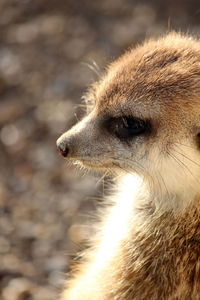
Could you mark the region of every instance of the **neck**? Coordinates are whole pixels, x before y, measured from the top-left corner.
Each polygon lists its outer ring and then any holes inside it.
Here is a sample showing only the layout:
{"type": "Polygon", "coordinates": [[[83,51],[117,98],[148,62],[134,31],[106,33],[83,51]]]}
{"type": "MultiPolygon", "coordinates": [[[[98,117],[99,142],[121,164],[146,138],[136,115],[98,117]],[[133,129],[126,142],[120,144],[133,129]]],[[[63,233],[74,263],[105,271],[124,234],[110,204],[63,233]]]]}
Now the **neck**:
{"type": "Polygon", "coordinates": [[[189,269],[184,266],[194,266],[194,261],[193,257],[185,255],[187,249],[191,249],[196,252],[199,258],[199,211],[195,205],[189,204],[188,209],[179,214],[175,214],[172,209],[165,210],[157,207],[153,201],[153,195],[140,177],[131,175],[123,177],[119,185],[119,192],[110,200],[115,203],[108,208],[107,214],[102,221],[102,228],[94,241],[94,246],[91,251],[87,252],[87,265],[83,264],[84,271],[80,272],[79,281],[79,287],[72,290],[68,299],[75,299],[74,295],[80,295],[77,299],[84,299],[79,291],[85,290],[86,283],[90,282],[88,295],[85,299],[114,299],[116,294],[116,299],[123,299],[132,300],[134,295],[126,296],[124,286],[130,287],[138,296],[133,299],[147,299],[153,291],[152,299],[164,299],[164,295],[169,291],[162,289],[168,285],[168,278],[170,278],[174,289],[179,291],[185,295],[181,283],[187,278],[189,269]],[[179,277],[180,286],[177,286],[177,264],[182,264],[184,272],[179,277]],[[164,270],[163,267],[167,261],[168,266],[164,270]],[[91,297],[91,289],[95,297],[91,297]],[[146,276],[148,266],[148,277],[146,276]],[[143,297],[141,295],[141,289],[143,297]]]}
{"type": "Polygon", "coordinates": [[[137,211],[144,211],[150,209],[151,211],[155,211],[159,214],[166,212],[171,212],[175,215],[179,215],[183,214],[187,211],[189,207],[193,206],[198,208],[200,206],[199,199],[200,201],[199,186],[197,180],[193,178],[186,177],[184,181],[183,178],[178,178],[178,175],[174,177],[156,176],[160,180],[143,179],[137,175],[128,174],[128,175],[123,176],[118,184],[118,191],[117,196],[115,201],[117,206],[122,206],[126,211],[126,206],[129,211],[133,215],[137,214],[137,211]],[[129,209],[131,205],[132,209],[130,211],[129,209]]]}
{"type": "Polygon", "coordinates": [[[176,220],[181,219],[185,216],[189,217],[191,215],[193,217],[195,210],[195,214],[200,214],[197,204],[198,202],[196,198],[189,202],[188,206],[183,209],[183,205],[180,204],[181,200],[179,195],[171,195],[171,199],[169,193],[162,194],[162,199],[160,193],[157,195],[149,189],[149,185],[144,182],[141,178],[136,175],[128,175],[123,177],[123,178],[120,182],[118,191],[114,198],[114,205],[110,207],[108,213],[103,221],[103,227],[99,237],[101,241],[99,245],[100,247],[98,253],[99,253],[97,261],[100,263],[100,267],[102,267],[102,257],[104,262],[104,263],[110,259],[115,252],[122,241],[129,240],[132,235],[133,231],[142,231],[146,232],[156,225],[157,226],[156,230],[162,230],[162,222],[156,222],[154,221],[167,216],[167,217],[170,224],[177,227],[176,220]]]}
{"type": "Polygon", "coordinates": [[[184,213],[188,208],[190,206],[198,206],[198,199],[200,199],[199,186],[199,170],[200,172],[199,152],[186,141],[185,140],[184,145],[174,145],[168,154],[162,154],[159,159],[155,159],[159,157],[158,148],[155,148],[151,155],[151,161],[156,163],[149,166],[149,172],[152,176],[151,178],[147,178],[148,182],[148,188],[150,192],[152,201],[155,205],[157,210],[168,211],[173,211],[175,215],[184,213]]]}

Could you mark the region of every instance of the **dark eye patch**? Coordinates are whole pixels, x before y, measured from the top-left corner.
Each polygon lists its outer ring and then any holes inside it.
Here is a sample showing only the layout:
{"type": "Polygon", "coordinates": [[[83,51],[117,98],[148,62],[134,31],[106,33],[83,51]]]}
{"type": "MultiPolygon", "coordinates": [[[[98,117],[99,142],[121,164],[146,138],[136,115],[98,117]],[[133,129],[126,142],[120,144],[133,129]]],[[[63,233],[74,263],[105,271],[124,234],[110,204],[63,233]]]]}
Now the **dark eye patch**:
{"type": "Polygon", "coordinates": [[[123,116],[124,117],[112,118],[108,121],[107,127],[110,133],[116,135],[119,139],[124,140],[130,139],[135,137],[149,133],[150,133],[151,129],[151,125],[149,121],[136,118],[123,116]]]}

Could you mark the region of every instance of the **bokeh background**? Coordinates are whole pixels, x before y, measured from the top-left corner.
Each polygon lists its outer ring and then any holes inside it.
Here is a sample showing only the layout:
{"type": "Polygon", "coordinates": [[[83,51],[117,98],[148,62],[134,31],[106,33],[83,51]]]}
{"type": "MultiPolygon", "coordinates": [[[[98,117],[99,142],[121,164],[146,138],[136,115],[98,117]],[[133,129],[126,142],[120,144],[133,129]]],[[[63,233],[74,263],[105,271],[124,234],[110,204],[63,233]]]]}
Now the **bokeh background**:
{"type": "Polygon", "coordinates": [[[188,32],[199,36],[200,28],[200,2],[196,0],[151,0],[147,1],[115,0],[17,0],[0,0],[0,300],[55,300],[62,287],[65,272],[69,271],[69,261],[76,251],[84,247],[84,241],[92,232],[91,219],[103,193],[103,184],[98,175],[84,174],[67,165],[57,152],[55,142],[58,136],[83,116],[84,110],[81,105],[81,97],[87,86],[96,79],[96,74],[91,69],[97,64],[102,72],[107,63],[113,60],[127,48],[151,36],[158,36],[172,29],[188,32]]]}

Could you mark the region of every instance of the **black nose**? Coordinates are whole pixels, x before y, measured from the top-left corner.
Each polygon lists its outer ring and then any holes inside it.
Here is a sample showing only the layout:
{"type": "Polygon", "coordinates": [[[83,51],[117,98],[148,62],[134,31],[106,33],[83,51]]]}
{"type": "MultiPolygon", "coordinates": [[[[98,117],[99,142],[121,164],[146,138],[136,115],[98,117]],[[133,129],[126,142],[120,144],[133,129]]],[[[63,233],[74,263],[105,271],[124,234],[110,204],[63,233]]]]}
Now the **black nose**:
{"type": "Polygon", "coordinates": [[[67,157],[67,156],[69,152],[69,148],[66,146],[62,145],[58,145],[57,147],[60,153],[63,157],[67,157]]]}

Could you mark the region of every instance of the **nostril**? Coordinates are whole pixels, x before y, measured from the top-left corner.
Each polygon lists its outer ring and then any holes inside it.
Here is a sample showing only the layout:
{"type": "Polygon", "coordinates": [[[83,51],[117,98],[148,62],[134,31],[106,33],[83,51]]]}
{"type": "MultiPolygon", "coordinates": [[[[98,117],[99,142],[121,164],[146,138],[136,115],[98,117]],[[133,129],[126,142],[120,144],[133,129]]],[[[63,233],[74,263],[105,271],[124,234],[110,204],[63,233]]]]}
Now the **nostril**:
{"type": "Polygon", "coordinates": [[[58,149],[60,153],[63,157],[67,157],[68,153],[69,153],[69,149],[66,145],[65,147],[58,146],[58,149]]]}

